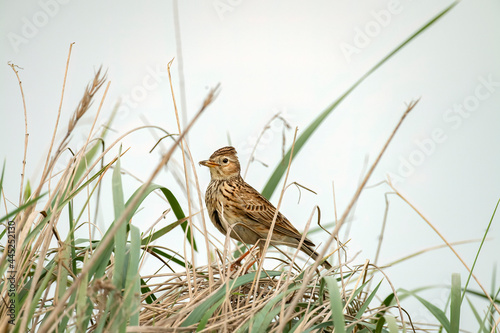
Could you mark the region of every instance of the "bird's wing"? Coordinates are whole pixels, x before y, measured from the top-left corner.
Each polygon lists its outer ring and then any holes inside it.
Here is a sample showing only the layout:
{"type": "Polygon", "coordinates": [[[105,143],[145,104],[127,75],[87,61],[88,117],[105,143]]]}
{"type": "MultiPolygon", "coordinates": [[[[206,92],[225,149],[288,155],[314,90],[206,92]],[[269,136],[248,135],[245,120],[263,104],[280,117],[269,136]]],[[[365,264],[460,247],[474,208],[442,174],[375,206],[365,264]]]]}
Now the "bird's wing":
{"type": "MultiPolygon", "coordinates": [[[[251,186],[245,183],[240,189],[240,204],[243,205],[242,210],[246,216],[267,228],[270,228],[276,211],[276,209],[270,202],[251,186]]],[[[302,236],[298,230],[292,225],[284,215],[278,212],[274,229],[274,231],[293,238],[300,240],[302,236]]],[[[310,246],[314,246],[314,243],[309,240],[310,239],[305,238],[304,243],[310,246]]]]}

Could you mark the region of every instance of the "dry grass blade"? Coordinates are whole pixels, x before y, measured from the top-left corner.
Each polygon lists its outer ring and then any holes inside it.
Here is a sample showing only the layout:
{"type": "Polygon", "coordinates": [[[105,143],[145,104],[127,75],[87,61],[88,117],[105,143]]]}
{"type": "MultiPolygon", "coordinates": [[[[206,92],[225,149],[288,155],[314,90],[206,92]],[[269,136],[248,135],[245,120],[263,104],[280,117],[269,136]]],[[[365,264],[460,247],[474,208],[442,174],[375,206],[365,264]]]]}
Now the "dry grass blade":
{"type": "Polygon", "coordinates": [[[21,79],[20,79],[18,70],[15,68],[21,68],[9,62],[9,66],[10,66],[14,72],[17,78],[21,94],[23,106],[24,113],[25,127],[25,135],[24,150],[22,166],[21,179],[19,198],[19,206],[21,206],[23,200],[24,186],[24,182],[26,163],[26,159],[29,135],[28,130],[28,125],[27,110],[24,92],[21,79]]]}
{"type": "MultiPolygon", "coordinates": [[[[51,159],[52,154],[52,150],[54,146],[57,130],[59,126],[59,121],[61,114],[62,106],[64,98],[67,77],[72,50],[74,43],[71,43],[69,49],[68,56],[65,68],[65,72],[64,76],[60,102],[59,105],[58,112],[49,148],[44,166],[42,173],[40,184],[32,194],[31,198],[35,198],[39,196],[44,185],[50,170],[51,170],[55,159],[51,159]]],[[[23,225],[30,214],[33,211],[34,207],[27,209],[20,221],[21,226],[23,225]]]]}
{"type": "MultiPolygon", "coordinates": [[[[191,195],[190,191],[191,187],[189,181],[189,170],[187,167],[185,150],[186,140],[182,140],[180,141],[183,166],[184,176],[186,193],[188,206],[188,216],[192,215],[191,195]]],[[[178,110],[171,76],[171,72],[170,68],[174,59],[173,59],[168,63],[167,68],[168,74],[171,92],[175,113],[178,131],[180,133],[182,132],[178,110]]],[[[195,260],[194,239],[194,235],[192,231],[190,234],[191,238],[190,240],[191,250],[191,260],[194,266],[196,264],[195,260]]],[[[193,226],[192,219],[188,219],[189,230],[193,230],[193,226]]],[[[187,252],[185,244],[184,246],[184,257],[188,258],[187,257],[187,252]]],[[[186,267],[187,274],[190,274],[188,266],[186,267]]],[[[196,278],[194,278],[194,282],[196,285],[196,278]]],[[[196,270],[192,272],[196,275],[196,270]]]]}

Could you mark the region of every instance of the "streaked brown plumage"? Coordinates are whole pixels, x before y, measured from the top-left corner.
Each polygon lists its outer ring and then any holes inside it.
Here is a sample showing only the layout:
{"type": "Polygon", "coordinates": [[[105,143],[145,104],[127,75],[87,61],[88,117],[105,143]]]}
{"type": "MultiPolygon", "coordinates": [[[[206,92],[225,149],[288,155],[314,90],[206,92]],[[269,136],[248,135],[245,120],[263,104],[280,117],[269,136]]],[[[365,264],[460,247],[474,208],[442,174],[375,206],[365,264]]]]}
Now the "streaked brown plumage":
{"type": "MultiPolygon", "coordinates": [[[[211,176],[211,181],[207,189],[205,199],[208,212],[211,220],[218,230],[225,235],[227,234],[226,225],[232,226],[231,237],[247,244],[255,244],[259,242],[262,247],[268,235],[276,210],[272,204],[257,191],[243,180],[240,174],[240,166],[235,148],[228,146],[215,151],[208,160],[200,161],[202,165],[209,167],[211,176]]],[[[293,226],[284,215],[278,212],[270,244],[277,245],[281,244],[294,247],[298,246],[302,236],[293,226]]],[[[319,256],[313,249],[314,243],[305,237],[301,250],[316,260],[319,256]]],[[[325,268],[330,269],[331,265],[326,261],[322,263],[325,268]]]]}

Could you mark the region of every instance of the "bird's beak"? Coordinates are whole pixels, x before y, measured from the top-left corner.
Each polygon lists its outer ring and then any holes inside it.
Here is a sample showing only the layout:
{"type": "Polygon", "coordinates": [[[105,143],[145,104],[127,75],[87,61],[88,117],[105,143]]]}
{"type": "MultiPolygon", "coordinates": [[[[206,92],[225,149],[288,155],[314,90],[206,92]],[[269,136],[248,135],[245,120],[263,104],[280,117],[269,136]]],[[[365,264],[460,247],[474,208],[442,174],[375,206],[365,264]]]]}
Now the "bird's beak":
{"type": "Polygon", "coordinates": [[[199,164],[200,164],[207,167],[216,167],[221,165],[217,163],[209,160],[202,160],[204,161],[200,161],[199,164]]]}

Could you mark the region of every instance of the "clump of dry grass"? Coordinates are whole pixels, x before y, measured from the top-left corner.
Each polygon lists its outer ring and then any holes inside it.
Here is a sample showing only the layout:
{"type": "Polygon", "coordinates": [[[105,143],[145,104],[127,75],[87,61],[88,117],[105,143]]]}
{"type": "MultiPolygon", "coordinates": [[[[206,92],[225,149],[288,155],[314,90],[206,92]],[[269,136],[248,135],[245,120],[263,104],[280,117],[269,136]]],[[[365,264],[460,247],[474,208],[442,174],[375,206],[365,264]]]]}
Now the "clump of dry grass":
{"type": "MultiPolygon", "coordinates": [[[[316,271],[311,281],[304,281],[305,271],[295,265],[293,271],[284,270],[288,265],[280,266],[281,270],[264,270],[259,273],[253,269],[245,274],[241,270],[232,272],[229,264],[221,270],[221,266],[213,265],[212,270],[212,285],[208,279],[209,271],[207,266],[199,268],[189,276],[184,272],[151,276],[142,278],[153,278],[158,282],[148,285],[150,292],[142,294],[142,304],[147,303],[147,298],[154,294],[156,299],[144,307],[140,314],[140,327],[129,327],[133,331],[142,332],[144,327],[149,327],[146,331],[180,331],[227,332],[262,331],[277,332],[280,324],[286,321],[289,331],[293,326],[295,331],[301,332],[319,325],[328,332],[334,328],[332,317],[332,301],[329,289],[325,281],[339,276],[339,268],[329,271],[316,271]],[[291,313],[284,314],[290,305],[291,300],[297,297],[297,291],[303,284],[307,285],[305,292],[299,297],[297,305],[291,313]]],[[[368,291],[363,288],[356,288],[355,280],[362,276],[367,276],[362,267],[351,269],[344,265],[343,272],[345,280],[339,292],[344,309],[339,309],[347,323],[346,328],[365,325],[372,326],[371,322],[377,314],[382,314],[388,311],[389,307],[368,308],[368,291]]],[[[359,287],[367,285],[365,280],[359,287]]]]}

